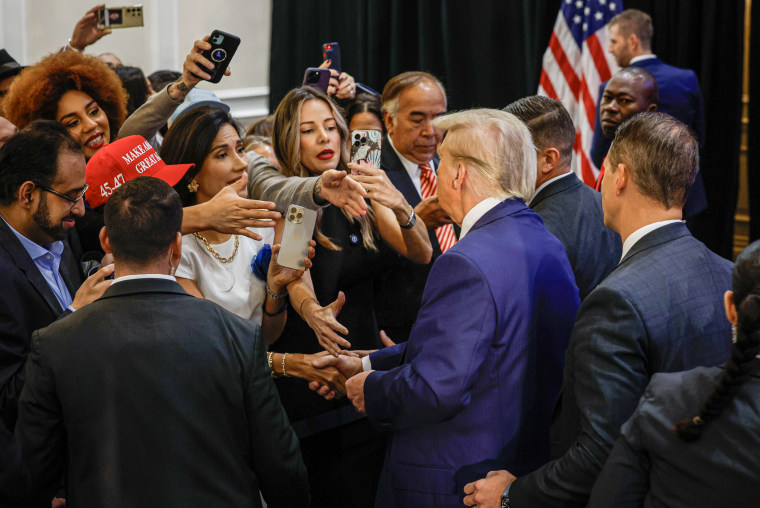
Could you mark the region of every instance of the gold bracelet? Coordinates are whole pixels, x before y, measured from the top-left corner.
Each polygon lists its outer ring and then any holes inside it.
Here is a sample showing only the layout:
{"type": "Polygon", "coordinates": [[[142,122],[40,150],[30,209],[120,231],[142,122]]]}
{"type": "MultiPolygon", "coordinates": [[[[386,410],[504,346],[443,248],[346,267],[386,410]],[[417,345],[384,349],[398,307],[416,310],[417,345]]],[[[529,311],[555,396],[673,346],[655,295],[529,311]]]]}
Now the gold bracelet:
{"type": "Polygon", "coordinates": [[[286,372],[285,364],[288,353],[284,353],[283,355],[282,362],[282,376],[287,377],[289,377],[287,373],[286,372]]]}
{"type": "Polygon", "coordinates": [[[274,375],[273,362],[273,352],[269,352],[267,356],[268,358],[268,365],[272,374],[273,375],[274,375]]]}
{"type": "Polygon", "coordinates": [[[313,297],[306,297],[299,305],[299,307],[298,312],[299,316],[303,317],[302,310],[302,308],[305,302],[309,300],[314,300],[319,306],[319,303],[317,299],[313,297]]]}

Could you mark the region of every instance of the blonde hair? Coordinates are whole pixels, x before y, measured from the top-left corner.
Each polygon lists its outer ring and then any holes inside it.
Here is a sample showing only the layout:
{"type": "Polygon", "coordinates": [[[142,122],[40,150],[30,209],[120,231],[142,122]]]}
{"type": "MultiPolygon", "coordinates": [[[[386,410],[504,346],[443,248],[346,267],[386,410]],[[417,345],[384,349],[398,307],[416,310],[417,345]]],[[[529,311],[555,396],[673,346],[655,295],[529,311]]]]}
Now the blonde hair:
{"type": "Polygon", "coordinates": [[[536,150],[528,128],[516,116],[503,111],[491,109],[474,109],[444,115],[433,120],[433,126],[447,130],[445,139],[446,149],[456,164],[462,163],[466,166],[472,177],[471,185],[475,194],[480,198],[495,197],[500,199],[517,198],[527,201],[531,199],[535,189],[537,166],[536,150]]]}
{"type": "MultiPolygon", "coordinates": [[[[313,176],[308,168],[302,164],[300,150],[300,115],[303,104],[310,100],[321,100],[329,107],[337,125],[340,136],[340,158],[336,170],[348,171],[349,149],[346,141],[349,135],[345,120],[332,100],[325,94],[319,90],[312,87],[304,86],[290,91],[281,101],[274,114],[273,133],[272,137],[274,152],[281,165],[280,172],[287,177],[295,176],[306,177],[313,176]]],[[[371,207],[366,215],[355,218],[344,211],[344,214],[350,222],[359,221],[364,247],[374,251],[378,251],[375,241],[375,227],[374,214],[371,207]]],[[[323,246],[332,250],[341,250],[336,244],[320,231],[321,213],[320,209],[315,233],[317,241],[323,246]]]]}

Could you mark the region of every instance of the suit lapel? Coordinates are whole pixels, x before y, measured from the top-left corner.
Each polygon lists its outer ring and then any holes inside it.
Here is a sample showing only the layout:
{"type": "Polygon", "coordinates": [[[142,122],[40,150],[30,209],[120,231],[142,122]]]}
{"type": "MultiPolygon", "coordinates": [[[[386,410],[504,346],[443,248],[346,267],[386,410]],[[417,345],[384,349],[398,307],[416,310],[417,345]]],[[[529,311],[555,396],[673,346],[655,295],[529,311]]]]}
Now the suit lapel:
{"type": "Polygon", "coordinates": [[[59,267],[59,271],[72,297],[73,297],[81,285],[82,279],[80,272],[79,265],[74,255],[70,244],[70,240],[68,238],[64,240],[64,249],[61,258],[61,262],[59,267]]]}
{"type": "Polygon", "coordinates": [[[531,201],[530,207],[533,208],[545,199],[549,197],[583,184],[577,176],[571,173],[570,176],[563,177],[551,183],[541,190],[531,201]]]}
{"type": "Polygon", "coordinates": [[[620,262],[618,266],[622,265],[635,256],[645,251],[664,243],[686,236],[690,236],[690,233],[684,223],[679,222],[663,226],[653,231],[646,235],[633,245],[628,252],[620,262]]]}
{"type": "Polygon", "coordinates": [[[64,311],[54,293],[23,246],[4,220],[0,220],[0,245],[7,250],[16,265],[25,275],[30,284],[34,287],[53,312],[59,314],[64,311]]]}

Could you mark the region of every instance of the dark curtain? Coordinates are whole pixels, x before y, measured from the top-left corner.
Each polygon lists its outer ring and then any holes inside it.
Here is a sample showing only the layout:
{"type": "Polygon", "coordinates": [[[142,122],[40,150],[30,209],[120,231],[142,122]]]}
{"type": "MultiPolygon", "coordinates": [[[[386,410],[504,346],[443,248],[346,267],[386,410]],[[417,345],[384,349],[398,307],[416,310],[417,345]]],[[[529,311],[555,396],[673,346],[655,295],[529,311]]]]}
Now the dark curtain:
{"type": "Polygon", "coordinates": [[[751,19],[752,27],[750,35],[750,45],[749,88],[751,94],[749,108],[749,116],[750,122],[748,136],[748,151],[747,156],[748,163],[750,218],[750,241],[760,239],[760,161],[760,122],[760,3],[756,0],[751,13],[751,19]],[[754,69],[752,65],[753,60],[755,64],[754,69]]]}
{"type": "MultiPolygon", "coordinates": [[[[272,36],[270,70],[270,108],[274,108],[289,89],[300,85],[305,68],[321,63],[321,43],[335,41],[340,42],[343,68],[359,81],[379,91],[390,77],[406,70],[426,70],[439,77],[447,88],[450,110],[477,107],[502,107],[519,98],[536,93],[542,58],[562,0],[474,0],[465,2],[448,0],[364,0],[317,2],[310,0],[274,0],[272,11],[272,36]]],[[[627,0],[624,7],[641,9],[652,15],[655,27],[654,52],[666,63],[695,70],[699,77],[705,104],[707,139],[703,155],[702,169],[710,207],[694,226],[695,234],[713,250],[726,258],[732,254],[734,216],[738,184],[744,1],[739,0],[627,0]]]]}

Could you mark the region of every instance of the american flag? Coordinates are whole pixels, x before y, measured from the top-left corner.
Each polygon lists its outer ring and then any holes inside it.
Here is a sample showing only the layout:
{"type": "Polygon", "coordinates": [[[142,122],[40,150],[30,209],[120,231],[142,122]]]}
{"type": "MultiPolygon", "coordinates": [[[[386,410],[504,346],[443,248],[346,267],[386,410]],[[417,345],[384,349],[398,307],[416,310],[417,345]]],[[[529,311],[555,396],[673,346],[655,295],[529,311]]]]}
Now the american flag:
{"type": "Polygon", "coordinates": [[[607,24],[611,18],[623,10],[622,0],[563,0],[548,47],[544,55],[538,93],[561,101],[569,112],[576,128],[576,136],[574,148],[573,170],[589,185],[593,186],[599,172],[591,160],[590,154],[594,125],[597,120],[596,109],[599,85],[609,79],[618,68],[613,56],[607,52],[608,42],[607,24]]]}

